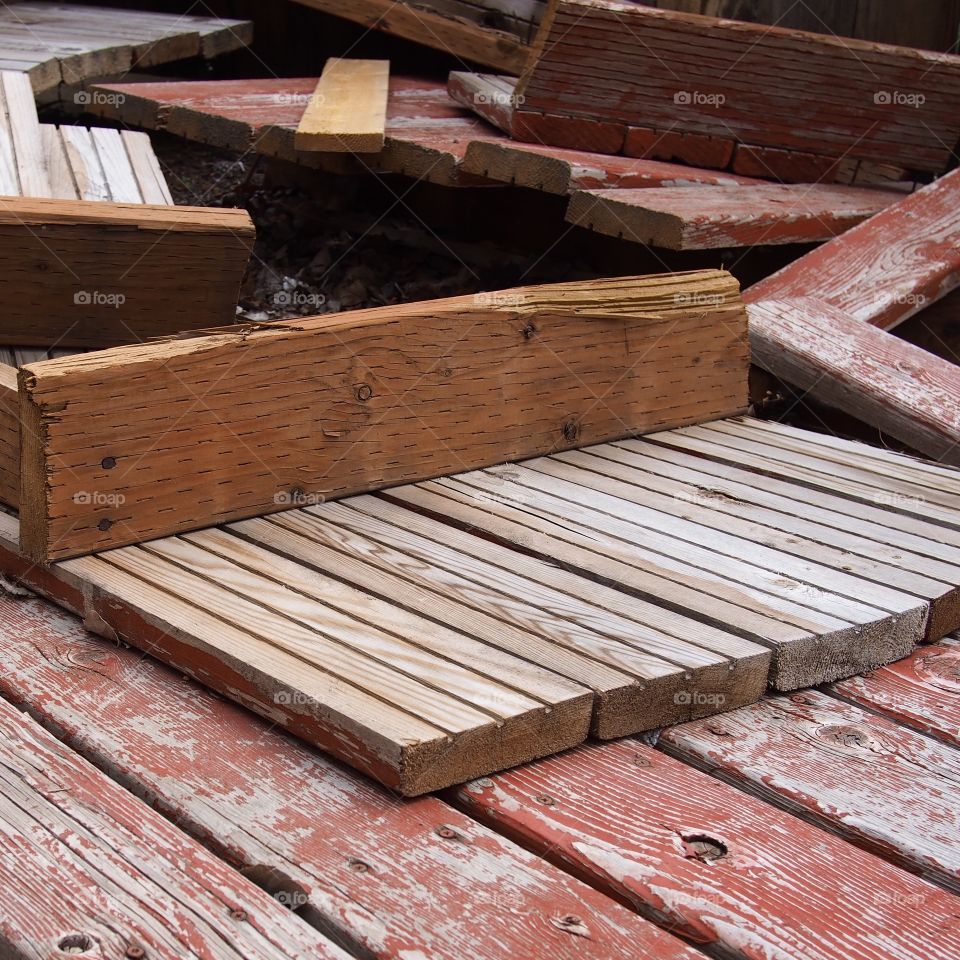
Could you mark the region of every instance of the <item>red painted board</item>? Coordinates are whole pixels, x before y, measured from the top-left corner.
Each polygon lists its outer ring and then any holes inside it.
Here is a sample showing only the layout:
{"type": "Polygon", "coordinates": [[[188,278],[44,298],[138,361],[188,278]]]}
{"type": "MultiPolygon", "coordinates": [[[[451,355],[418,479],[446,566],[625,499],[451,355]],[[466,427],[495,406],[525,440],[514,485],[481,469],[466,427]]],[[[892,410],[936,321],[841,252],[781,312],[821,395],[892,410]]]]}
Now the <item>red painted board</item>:
{"type": "Polygon", "coordinates": [[[954,747],[960,747],[960,639],[950,637],[933,646],[918,647],[909,657],[867,674],[832,684],[828,689],[837,696],[850,700],[870,710],[881,712],[898,722],[932,735],[954,747]]]}
{"type": "Polygon", "coordinates": [[[772,803],[811,820],[900,865],[955,890],[960,890],[960,752],[901,725],[812,689],[787,697],[774,697],[704,722],[690,722],[665,731],[659,745],[687,762],[699,765],[772,803]]]}
{"type": "Polygon", "coordinates": [[[888,330],[949,292],[960,283],[960,170],[956,170],[910,195],[747,289],[744,294],[747,303],[815,296],[851,317],[888,330]]]}
{"type": "Polygon", "coordinates": [[[707,949],[712,955],[757,960],[925,960],[960,956],[960,925],[956,897],[856,847],[633,739],[583,747],[494,777],[471,782],[458,790],[454,798],[465,810],[664,925],[707,949]]]}
{"type": "Polygon", "coordinates": [[[348,955],[265,893],[5,701],[0,701],[0,955],[11,960],[67,957],[76,954],[95,960],[147,957],[153,960],[300,960],[307,957],[347,960],[348,955]]]}
{"type": "Polygon", "coordinates": [[[78,751],[154,805],[281,900],[317,918],[335,937],[359,955],[413,960],[481,956],[573,960],[630,956],[687,960],[696,958],[682,943],[432,796],[403,800],[140,653],[91,635],[73,618],[40,599],[0,596],[0,693],[34,713],[78,751]]]}

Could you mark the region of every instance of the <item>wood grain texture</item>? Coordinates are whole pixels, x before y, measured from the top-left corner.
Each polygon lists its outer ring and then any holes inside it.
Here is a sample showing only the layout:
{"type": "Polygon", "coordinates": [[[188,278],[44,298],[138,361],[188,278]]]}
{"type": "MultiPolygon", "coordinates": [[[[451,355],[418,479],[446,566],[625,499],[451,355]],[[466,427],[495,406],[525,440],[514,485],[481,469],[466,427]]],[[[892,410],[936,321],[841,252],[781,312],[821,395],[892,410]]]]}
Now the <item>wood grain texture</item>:
{"type": "Polygon", "coordinates": [[[389,76],[389,61],[375,60],[354,60],[330,57],[327,61],[320,79],[298,125],[294,143],[296,149],[337,152],[378,153],[384,145],[389,76]]]}
{"type": "Polygon", "coordinates": [[[5,876],[0,888],[0,931],[6,956],[23,960],[75,953],[120,957],[137,950],[164,960],[261,957],[276,960],[306,956],[345,960],[349,956],[139,800],[44,731],[37,723],[5,702],[0,702],[0,860],[5,876]],[[70,894],[50,896],[49,880],[70,894]]]}
{"type": "Polygon", "coordinates": [[[960,123],[951,105],[960,90],[960,58],[849,39],[655,9],[639,4],[558,0],[542,22],[531,60],[517,87],[514,128],[523,114],[555,115],[730,139],[739,143],[836,158],[843,157],[902,164],[912,169],[942,172],[960,135],[960,123]]]}
{"type": "MultiPolygon", "coordinates": [[[[5,318],[0,340],[8,344],[92,347],[139,342],[185,329],[233,322],[239,285],[253,244],[254,227],[246,211],[124,203],[7,198],[0,201],[0,245],[6,267],[0,286],[5,318]],[[29,281],[30,297],[24,294],[29,281]]],[[[139,190],[131,173],[122,181],[106,153],[107,176],[115,189],[139,190]]],[[[124,151],[118,133],[112,147],[124,151]]]]}
{"type": "Polygon", "coordinates": [[[917,450],[946,464],[960,465],[960,367],[884,331],[849,316],[848,312],[816,298],[795,296],[787,300],[760,300],[748,304],[752,354],[757,365],[830,407],[840,409],[917,450]]]}
{"type": "Polygon", "coordinates": [[[477,184],[477,178],[460,172],[459,167],[469,143],[474,140],[507,139],[470,112],[451,101],[442,82],[394,76],[390,79],[384,147],[376,157],[364,156],[362,162],[345,154],[296,150],[295,133],[304,110],[318,83],[316,78],[105,84],[95,85],[102,96],[93,99],[87,109],[99,115],[150,129],[160,129],[197,141],[241,151],[251,150],[314,168],[343,173],[373,170],[396,173],[449,186],[477,184]]]}
{"type": "Polygon", "coordinates": [[[24,436],[21,502],[24,548],[34,558],[61,558],[349,494],[742,411],[746,386],[745,315],[734,278],[720,271],[532,288],[272,324],[267,328],[218,333],[53,360],[20,372],[24,436]]]}
{"type": "Polygon", "coordinates": [[[512,32],[473,22],[462,16],[460,10],[446,11],[441,3],[417,4],[384,0],[296,0],[304,5],[444,52],[465,60],[486,65],[502,71],[516,73],[522,70],[527,61],[528,49],[526,43],[512,32]]]}
{"type": "Polygon", "coordinates": [[[6,5],[0,13],[0,52],[7,52],[5,69],[23,69],[29,76],[35,93],[47,100],[56,98],[59,84],[73,85],[98,77],[127,73],[135,66],[141,69],[176,60],[199,56],[208,58],[245,47],[252,41],[253,24],[248,21],[114,9],[30,1],[6,5]],[[23,67],[16,66],[15,61],[22,58],[23,67]]]}
{"type": "Polygon", "coordinates": [[[459,960],[488,936],[484,950],[494,955],[526,956],[538,960],[617,957],[643,950],[671,960],[693,960],[692,951],[592,889],[432,796],[406,801],[276,729],[272,723],[226,701],[139,652],[90,634],[74,619],[41,600],[0,596],[0,646],[5,667],[0,683],[4,696],[29,710],[83,756],[127,786],[284,905],[312,918],[355,955],[402,960],[421,954],[443,960],[459,960]],[[590,938],[571,936],[559,919],[587,912],[590,938]]]}
{"type": "Polygon", "coordinates": [[[685,187],[663,187],[657,190],[626,188],[575,191],[564,217],[570,222],[606,235],[672,250],[710,249],[792,243],[808,243],[828,240],[868,218],[901,198],[897,192],[826,184],[752,184],[748,186],[707,186],[694,192],[685,187]]]}
{"type": "Polygon", "coordinates": [[[813,690],[791,696],[771,698],[703,723],[697,721],[667,730],[659,742],[661,748],[802,817],[806,818],[899,865],[953,891],[960,890],[960,753],[873,713],[813,690]]]}
{"type": "Polygon", "coordinates": [[[955,635],[936,644],[918,648],[909,657],[867,674],[838,682],[829,688],[832,694],[855,703],[869,710],[881,713],[900,723],[935,737],[955,748],[960,747],[960,643],[955,635]]]}
{"type": "Polygon", "coordinates": [[[463,171],[492,180],[560,195],[571,194],[579,190],[590,190],[656,188],[707,185],[728,185],[752,183],[750,179],[718,171],[665,162],[593,153],[534,144],[495,140],[479,141],[470,141],[461,165],[463,171]]]}
{"type": "MultiPolygon", "coordinates": [[[[467,812],[577,875],[713,954],[753,960],[887,960],[892,957],[926,960],[932,953],[951,957],[960,947],[953,896],[839,839],[637,741],[589,746],[497,776],[467,784],[449,796],[467,812]]],[[[709,722],[727,723],[728,715],[709,722]]]]}
{"type": "Polygon", "coordinates": [[[15,368],[5,363],[0,363],[0,502],[14,508],[18,506],[19,501],[20,469],[20,435],[19,400],[15,368]]]}
{"type": "Polygon", "coordinates": [[[954,289],[960,280],[960,171],[953,171],[801,258],[749,288],[744,297],[750,302],[813,296],[857,320],[888,330],[954,289]]]}

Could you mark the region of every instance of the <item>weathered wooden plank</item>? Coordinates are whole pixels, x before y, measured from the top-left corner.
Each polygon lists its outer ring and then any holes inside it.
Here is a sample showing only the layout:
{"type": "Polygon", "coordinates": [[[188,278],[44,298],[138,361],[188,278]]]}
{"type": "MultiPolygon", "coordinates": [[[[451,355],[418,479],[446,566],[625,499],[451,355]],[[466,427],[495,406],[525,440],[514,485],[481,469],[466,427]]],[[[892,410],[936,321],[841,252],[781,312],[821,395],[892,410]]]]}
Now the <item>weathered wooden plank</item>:
{"type": "Polygon", "coordinates": [[[955,635],[943,639],[940,643],[917,648],[909,657],[870,673],[833,684],[828,690],[834,695],[890,717],[898,723],[907,725],[939,739],[954,747],[960,747],[960,643],[955,635]]]}
{"type": "Polygon", "coordinates": [[[705,272],[519,290],[271,324],[269,328],[210,334],[53,360],[20,373],[24,423],[22,507],[24,549],[36,558],[54,559],[288,508],[300,498],[329,498],[742,411],[746,381],[745,316],[734,279],[721,271],[705,272]]]}
{"type": "Polygon", "coordinates": [[[14,367],[5,363],[0,363],[0,502],[16,508],[19,502],[20,466],[20,436],[19,399],[17,390],[16,371],[14,367]]]}
{"type": "Polygon", "coordinates": [[[289,908],[309,914],[354,954],[400,960],[419,954],[445,960],[459,960],[469,951],[535,958],[607,958],[645,949],[659,957],[692,960],[693,952],[582,883],[430,795],[407,802],[275,729],[273,724],[214,695],[140,653],[89,634],[76,620],[35,599],[0,596],[0,649],[5,668],[0,680],[3,695],[29,710],[89,760],[123,782],[289,908]],[[586,913],[591,937],[572,937],[559,919],[586,913]]]}
{"type": "Polygon", "coordinates": [[[6,124],[14,154],[19,184],[18,195],[33,197],[51,196],[51,187],[43,159],[44,153],[37,113],[29,78],[25,74],[2,70],[0,76],[3,104],[0,122],[6,124]]]}
{"type": "Polygon", "coordinates": [[[304,5],[437,49],[465,60],[490,66],[503,71],[516,73],[522,70],[527,60],[528,50],[526,43],[510,32],[471,22],[460,16],[451,16],[440,9],[438,4],[418,4],[380,0],[296,0],[304,5]]]}
{"type": "Polygon", "coordinates": [[[50,124],[41,124],[40,131],[43,149],[43,162],[46,168],[50,191],[47,195],[51,198],[73,200],[82,198],[78,195],[78,188],[69,162],[66,145],[57,126],[50,124]]]}
{"type": "Polygon", "coordinates": [[[579,190],[656,188],[702,185],[728,185],[753,183],[750,179],[732,174],[666,162],[600,154],[504,140],[475,140],[469,143],[461,165],[462,171],[498,181],[560,195],[570,194],[579,190]]]}
{"type": "Polygon", "coordinates": [[[149,204],[174,204],[164,175],[147,134],[139,131],[123,130],[121,135],[143,202],[149,204]]]}
{"type": "Polygon", "coordinates": [[[960,465],[960,369],[956,365],[849,315],[847,311],[813,297],[797,297],[786,300],[761,300],[749,303],[752,356],[757,364],[822,403],[844,411],[921,452],[949,464],[960,465]]]}
{"type": "Polygon", "coordinates": [[[45,732],[33,719],[0,701],[0,858],[5,876],[0,886],[0,933],[9,958],[37,958],[95,951],[102,956],[147,955],[158,958],[292,958],[306,955],[346,960],[348,955],[138,799],[45,732]],[[66,895],[51,896],[51,884],[66,895]]]}
{"type": "Polygon", "coordinates": [[[110,190],[110,199],[116,203],[132,203],[137,204],[146,202],[142,195],[135,175],[120,131],[108,128],[91,128],[90,133],[110,190]]]}
{"type": "Polygon", "coordinates": [[[514,134],[523,115],[546,115],[725,139],[760,148],[782,149],[837,159],[842,157],[900,164],[910,169],[943,172],[960,134],[960,122],[951,104],[960,91],[960,58],[850,39],[660,10],[639,4],[558,0],[543,20],[530,62],[517,87],[514,134]]]}
{"type": "MultiPolygon", "coordinates": [[[[40,199],[4,198],[0,203],[0,243],[6,268],[0,285],[4,306],[3,343],[48,346],[109,346],[193,328],[233,322],[238,289],[252,245],[254,229],[248,214],[241,210],[40,199]],[[31,277],[31,297],[23,297],[23,277],[31,277]]],[[[129,194],[138,189],[128,165],[125,178],[119,178],[120,167],[107,161],[107,176],[116,191],[129,194]]],[[[123,151],[118,133],[112,141],[123,151]]]]}
{"type": "Polygon", "coordinates": [[[335,152],[378,153],[384,146],[389,77],[389,60],[355,60],[331,57],[327,61],[317,86],[299,122],[294,142],[296,149],[335,152]]]}
{"type": "MultiPolygon", "coordinates": [[[[625,740],[580,749],[506,773],[467,784],[450,795],[464,810],[672,930],[717,955],[754,960],[886,960],[891,957],[924,960],[933,954],[951,956],[960,948],[960,937],[954,919],[955,897],[834,836],[781,811],[637,741],[625,740]]],[[[709,722],[723,725],[730,715],[709,722]]]]}
{"type": "Polygon", "coordinates": [[[706,722],[697,721],[666,730],[658,745],[673,754],[800,816],[810,820],[907,869],[956,892],[960,887],[960,761],[959,752],[873,713],[813,690],[788,697],[771,698],[706,722]]]}
{"type": "Polygon", "coordinates": [[[724,248],[791,243],[808,243],[826,241],[868,218],[901,198],[898,192],[827,184],[752,184],[748,186],[707,186],[694,192],[685,187],[665,187],[655,190],[624,188],[576,191],[564,216],[569,222],[609,236],[672,250],[724,248]]]}

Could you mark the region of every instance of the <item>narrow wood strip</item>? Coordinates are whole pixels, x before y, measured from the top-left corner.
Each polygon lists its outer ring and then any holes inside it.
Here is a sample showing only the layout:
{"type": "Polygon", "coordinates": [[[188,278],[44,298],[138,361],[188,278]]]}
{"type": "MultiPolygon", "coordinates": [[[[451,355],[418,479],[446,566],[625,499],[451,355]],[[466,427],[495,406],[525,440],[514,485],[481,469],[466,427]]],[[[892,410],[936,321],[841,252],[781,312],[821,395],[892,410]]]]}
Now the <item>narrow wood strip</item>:
{"type": "Polygon", "coordinates": [[[120,131],[107,128],[91,128],[91,135],[109,188],[111,200],[116,203],[147,203],[142,195],[128,155],[122,139],[120,131]]]}
{"type": "Polygon", "coordinates": [[[51,195],[51,187],[43,157],[44,153],[33,92],[29,78],[25,74],[2,70],[0,76],[12,143],[15,155],[21,195],[29,197],[46,197],[51,195]]]}
{"type": "Polygon", "coordinates": [[[43,151],[43,158],[50,186],[49,197],[70,200],[80,199],[68,156],[67,148],[59,128],[52,124],[41,124],[40,128],[43,151]]]}
{"type": "Polygon", "coordinates": [[[294,143],[297,149],[338,152],[377,153],[384,147],[389,75],[389,60],[354,60],[331,57],[327,61],[320,79],[298,125],[294,143]]]}
{"type": "MultiPolygon", "coordinates": [[[[589,746],[497,776],[467,784],[449,796],[464,810],[668,928],[715,954],[751,960],[886,960],[892,955],[909,960],[927,960],[932,949],[950,956],[960,948],[960,937],[952,920],[956,901],[951,895],[837,838],[637,741],[589,746]]],[[[703,722],[725,724],[727,716],[703,722]]]]}
{"type": "Polygon", "coordinates": [[[815,691],[807,691],[788,697],[771,698],[708,722],[709,727],[698,721],[667,730],[658,745],[673,754],[843,836],[902,867],[956,891],[960,890],[960,813],[955,802],[960,781],[960,753],[879,716],[815,691]]]}

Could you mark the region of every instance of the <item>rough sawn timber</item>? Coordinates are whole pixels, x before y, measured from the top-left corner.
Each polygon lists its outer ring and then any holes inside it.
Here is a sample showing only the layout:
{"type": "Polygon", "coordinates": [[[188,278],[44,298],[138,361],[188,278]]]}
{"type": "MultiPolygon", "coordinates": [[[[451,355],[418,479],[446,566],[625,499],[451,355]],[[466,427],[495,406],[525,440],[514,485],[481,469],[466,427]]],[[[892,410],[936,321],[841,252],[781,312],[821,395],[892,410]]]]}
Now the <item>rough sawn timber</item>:
{"type": "Polygon", "coordinates": [[[735,279],[720,270],[550,286],[275,323],[266,328],[200,335],[47,361],[21,368],[23,548],[34,558],[49,561],[326,499],[634,434],[733,415],[744,410],[747,365],[746,318],[735,279]]]}
{"type": "Polygon", "coordinates": [[[5,266],[0,288],[4,319],[0,342],[51,347],[95,347],[138,342],[187,329],[233,323],[240,283],[253,245],[254,227],[247,212],[241,210],[53,199],[0,197],[0,254],[5,266]]]}
{"type": "Polygon", "coordinates": [[[77,953],[100,957],[146,956],[160,960],[240,960],[294,960],[305,956],[346,960],[348,955],[143,802],[53,737],[25,713],[0,700],[0,893],[0,940],[5,958],[31,960],[77,953]]]}

